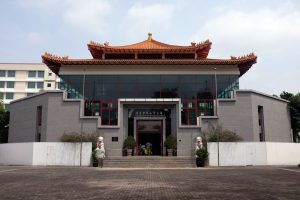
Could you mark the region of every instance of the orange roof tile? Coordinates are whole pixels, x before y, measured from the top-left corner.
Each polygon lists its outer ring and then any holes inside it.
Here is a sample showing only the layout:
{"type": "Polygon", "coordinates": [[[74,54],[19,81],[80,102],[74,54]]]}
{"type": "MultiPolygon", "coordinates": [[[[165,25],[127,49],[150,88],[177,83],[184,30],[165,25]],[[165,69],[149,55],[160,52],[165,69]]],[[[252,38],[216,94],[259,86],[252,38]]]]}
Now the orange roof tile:
{"type": "Polygon", "coordinates": [[[129,45],[121,46],[110,46],[109,43],[100,44],[92,41],[88,44],[88,47],[91,52],[93,56],[93,58],[101,58],[103,53],[195,53],[197,54],[199,58],[206,58],[208,54],[211,47],[211,42],[208,40],[197,44],[192,42],[190,46],[182,46],[166,44],[153,39],[151,33],[148,34],[148,39],[141,42],[129,45]]]}
{"type": "Polygon", "coordinates": [[[67,57],[61,57],[47,53],[42,56],[43,61],[54,73],[58,74],[60,68],[62,64],[65,65],[238,65],[240,72],[241,77],[245,72],[249,70],[252,65],[256,63],[257,57],[256,55],[252,53],[245,56],[239,57],[232,57],[229,59],[154,59],[156,60],[150,59],[151,60],[143,59],[112,59],[107,60],[97,59],[70,59],[67,57]]]}

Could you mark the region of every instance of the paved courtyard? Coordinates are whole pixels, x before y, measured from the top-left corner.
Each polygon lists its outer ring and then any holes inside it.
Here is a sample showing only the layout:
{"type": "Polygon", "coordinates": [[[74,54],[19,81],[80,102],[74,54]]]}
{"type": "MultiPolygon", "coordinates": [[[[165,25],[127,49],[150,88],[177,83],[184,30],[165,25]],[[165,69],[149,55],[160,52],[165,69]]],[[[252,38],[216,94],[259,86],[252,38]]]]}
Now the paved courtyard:
{"type": "Polygon", "coordinates": [[[296,167],[258,167],[224,168],[186,169],[113,169],[57,167],[6,167],[2,166],[0,169],[0,199],[35,199],[39,200],[48,199],[126,199],[137,199],[141,200],[154,199],[238,199],[300,199],[300,168],[296,167]]]}

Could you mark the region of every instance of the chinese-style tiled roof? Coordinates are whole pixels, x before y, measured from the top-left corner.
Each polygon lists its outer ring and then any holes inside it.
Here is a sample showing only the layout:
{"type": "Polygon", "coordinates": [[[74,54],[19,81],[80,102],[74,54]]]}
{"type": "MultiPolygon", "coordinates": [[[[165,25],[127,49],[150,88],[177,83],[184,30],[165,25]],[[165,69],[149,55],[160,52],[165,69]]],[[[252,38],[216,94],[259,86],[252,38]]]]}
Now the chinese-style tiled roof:
{"type": "Polygon", "coordinates": [[[245,72],[249,70],[252,65],[256,63],[257,57],[254,53],[249,54],[245,56],[239,57],[232,57],[229,59],[207,59],[209,58],[201,59],[143,59],[106,59],[108,60],[102,59],[70,59],[67,57],[61,57],[47,53],[42,56],[43,61],[54,73],[58,74],[60,69],[61,65],[200,65],[198,66],[205,65],[237,65],[240,72],[241,77],[245,72]]]}
{"type": "Polygon", "coordinates": [[[110,46],[109,43],[100,44],[92,41],[88,44],[88,48],[94,58],[102,59],[102,54],[109,53],[190,53],[197,54],[197,58],[199,59],[206,58],[208,54],[211,47],[211,42],[208,40],[197,44],[192,42],[190,46],[182,46],[166,44],[153,39],[151,33],[148,34],[148,39],[145,40],[141,42],[134,44],[122,46],[110,46]]]}

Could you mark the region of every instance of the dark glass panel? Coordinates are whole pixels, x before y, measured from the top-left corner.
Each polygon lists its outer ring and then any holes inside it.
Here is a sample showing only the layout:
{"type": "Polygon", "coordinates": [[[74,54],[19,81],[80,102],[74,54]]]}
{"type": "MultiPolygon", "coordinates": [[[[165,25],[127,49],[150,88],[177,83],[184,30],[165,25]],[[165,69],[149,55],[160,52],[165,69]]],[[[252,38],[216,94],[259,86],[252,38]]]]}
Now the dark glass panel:
{"type": "Polygon", "coordinates": [[[117,125],[118,116],[118,112],[117,109],[111,109],[110,112],[110,125],[117,125]]]}
{"type": "Polygon", "coordinates": [[[138,84],[137,85],[137,90],[140,91],[160,91],[161,87],[160,83],[140,83],[138,84]]]}
{"type": "Polygon", "coordinates": [[[135,55],[133,54],[105,54],[105,59],[134,59],[135,57],[135,55]]]}
{"type": "Polygon", "coordinates": [[[194,75],[180,75],[179,78],[181,83],[195,83],[196,81],[196,76],[194,75]]]}
{"type": "Polygon", "coordinates": [[[174,83],[178,84],[180,81],[180,75],[162,75],[161,78],[161,82],[166,83],[174,83]]]}
{"type": "Polygon", "coordinates": [[[136,83],[137,81],[137,75],[120,75],[118,78],[118,82],[121,83],[136,83]]]}
{"type": "Polygon", "coordinates": [[[118,90],[123,91],[134,91],[138,89],[137,86],[137,84],[135,83],[120,83],[118,89],[118,90]]]}
{"type": "Polygon", "coordinates": [[[137,78],[137,82],[140,83],[160,83],[160,76],[158,75],[138,75],[137,78]]]}
{"type": "Polygon", "coordinates": [[[165,54],[165,58],[168,59],[195,59],[195,54],[165,54]]]}
{"type": "Polygon", "coordinates": [[[59,77],[61,78],[63,82],[64,83],[60,86],[66,90],[67,90],[68,96],[68,98],[82,98],[83,96],[83,91],[82,93],[83,87],[83,75],[63,75],[59,77]]]}
{"type": "Polygon", "coordinates": [[[103,125],[109,125],[109,110],[102,110],[101,123],[103,125]]]}
{"type": "Polygon", "coordinates": [[[162,54],[138,54],[138,59],[162,59],[162,54]]]}
{"type": "Polygon", "coordinates": [[[188,125],[188,110],[183,109],[181,112],[181,124],[184,125],[188,125]]]}

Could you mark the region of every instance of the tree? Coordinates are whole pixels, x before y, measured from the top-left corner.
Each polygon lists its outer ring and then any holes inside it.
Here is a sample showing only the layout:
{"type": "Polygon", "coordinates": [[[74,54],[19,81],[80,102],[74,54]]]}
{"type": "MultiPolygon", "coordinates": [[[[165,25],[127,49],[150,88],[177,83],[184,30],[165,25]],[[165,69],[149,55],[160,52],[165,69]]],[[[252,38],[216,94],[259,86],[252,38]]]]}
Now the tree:
{"type": "Polygon", "coordinates": [[[8,141],[8,133],[9,117],[9,112],[4,109],[4,105],[2,101],[0,101],[0,143],[7,143],[8,141]]]}
{"type": "Polygon", "coordinates": [[[243,138],[233,131],[226,129],[223,128],[222,125],[216,124],[218,125],[214,126],[211,124],[210,123],[208,129],[202,131],[203,142],[206,147],[207,142],[238,142],[243,140],[243,138]]]}
{"type": "Polygon", "coordinates": [[[291,93],[283,91],[280,95],[280,97],[284,99],[289,101],[289,107],[290,113],[291,125],[293,132],[293,140],[296,141],[296,138],[300,139],[298,134],[300,131],[300,93],[299,93],[295,95],[291,93]]]}

